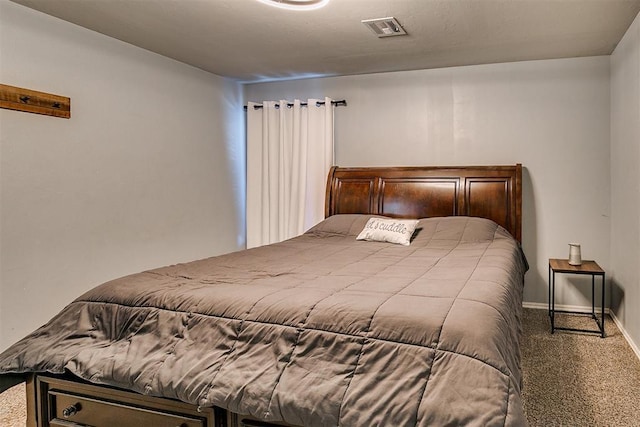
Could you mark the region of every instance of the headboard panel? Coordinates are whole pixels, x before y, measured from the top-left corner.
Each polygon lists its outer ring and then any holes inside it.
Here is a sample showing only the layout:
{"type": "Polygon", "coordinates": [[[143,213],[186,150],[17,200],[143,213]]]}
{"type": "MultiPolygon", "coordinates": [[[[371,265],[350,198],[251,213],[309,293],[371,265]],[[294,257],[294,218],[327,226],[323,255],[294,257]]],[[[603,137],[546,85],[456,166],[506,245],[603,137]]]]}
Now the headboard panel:
{"type": "Polygon", "coordinates": [[[473,216],[491,219],[505,228],[519,241],[521,240],[522,167],[520,163],[512,166],[429,167],[394,167],[348,168],[332,167],[328,178],[325,207],[325,216],[353,213],[374,214],[400,218],[417,218],[443,216],[473,216]]]}

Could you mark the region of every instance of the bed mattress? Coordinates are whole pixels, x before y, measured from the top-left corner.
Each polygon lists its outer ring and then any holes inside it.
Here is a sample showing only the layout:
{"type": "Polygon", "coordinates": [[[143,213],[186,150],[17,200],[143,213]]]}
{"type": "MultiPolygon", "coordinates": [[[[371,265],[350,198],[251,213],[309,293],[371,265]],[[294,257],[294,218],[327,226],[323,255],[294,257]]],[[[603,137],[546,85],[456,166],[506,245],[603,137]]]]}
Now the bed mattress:
{"type": "Polygon", "coordinates": [[[0,354],[0,374],[41,372],[70,373],[87,380],[152,395],[173,398],[204,407],[216,406],[269,421],[308,426],[417,426],[438,425],[517,426],[526,424],[521,399],[521,380],[519,348],[523,279],[527,266],[517,242],[502,228],[490,220],[466,217],[421,219],[410,246],[356,240],[370,215],[335,215],[300,236],[281,243],[135,274],[105,283],[77,298],[48,323],[0,354]]]}

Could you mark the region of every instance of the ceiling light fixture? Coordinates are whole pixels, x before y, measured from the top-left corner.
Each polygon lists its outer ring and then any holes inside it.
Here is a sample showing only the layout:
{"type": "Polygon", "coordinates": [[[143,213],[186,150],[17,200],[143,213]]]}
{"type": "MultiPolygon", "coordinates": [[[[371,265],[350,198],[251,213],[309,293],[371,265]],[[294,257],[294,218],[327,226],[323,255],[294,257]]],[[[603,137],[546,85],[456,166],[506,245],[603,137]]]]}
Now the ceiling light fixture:
{"type": "Polygon", "coordinates": [[[293,10],[311,10],[318,9],[326,5],[330,0],[257,0],[260,2],[272,6],[284,9],[293,10]]]}

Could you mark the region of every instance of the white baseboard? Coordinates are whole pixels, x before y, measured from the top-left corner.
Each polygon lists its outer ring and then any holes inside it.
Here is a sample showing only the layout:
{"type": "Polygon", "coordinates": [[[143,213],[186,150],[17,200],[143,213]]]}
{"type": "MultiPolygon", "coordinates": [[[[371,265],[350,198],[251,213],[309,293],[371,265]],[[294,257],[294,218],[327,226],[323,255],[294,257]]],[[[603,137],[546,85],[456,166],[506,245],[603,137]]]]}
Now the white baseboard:
{"type": "Polygon", "coordinates": [[[638,358],[639,360],[640,358],[640,349],[635,343],[622,324],[619,320],[615,315],[615,314],[612,310],[609,314],[616,325],[620,330],[632,349],[638,358]]]}
{"type": "MultiPolygon", "coordinates": [[[[559,304],[555,304],[555,308],[558,310],[562,310],[573,311],[584,313],[591,313],[591,307],[587,306],[563,305],[559,304]]],[[[526,308],[537,309],[541,309],[548,310],[549,308],[548,303],[543,303],[523,302],[523,307],[526,308]]],[[[609,308],[605,308],[605,313],[610,314],[609,308]]],[[[596,313],[600,313],[600,307],[596,307],[596,313]]]]}
{"type": "MultiPolygon", "coordinates": [[[[638,359],[640,360],[640,350],[617,317],[615,315],[609,308],[605,308],[605,313],[609,314],[616,325],[621,332],[638,359]]],[[[591,312],[591,307],[585,306],[560,305],[556,303],[555,308],[559,310],[565,310],[589,313],[591,312]]],[[[549,308],[548,303],[543,303],[523,302],[523,308],[548,310],[549,308]]],[[[599,313],[598,308],[596,308],[596,312],[599,313]]]]}

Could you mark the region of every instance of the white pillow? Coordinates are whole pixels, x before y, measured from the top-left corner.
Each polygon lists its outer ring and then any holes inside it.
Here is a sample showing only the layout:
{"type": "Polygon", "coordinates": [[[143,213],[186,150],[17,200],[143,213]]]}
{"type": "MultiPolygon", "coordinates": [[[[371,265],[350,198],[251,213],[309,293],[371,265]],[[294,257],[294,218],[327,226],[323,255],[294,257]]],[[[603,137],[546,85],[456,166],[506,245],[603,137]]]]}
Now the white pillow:
{"type": "Polygon", "coordinates": [[[410,240],[419,221],[417,220],[404,220],[380,218],[373,217],[368,220],[364,228],[357,237],[356,240],[378,241],[401,244],[406,246],[410,245],[410,240]]]}

